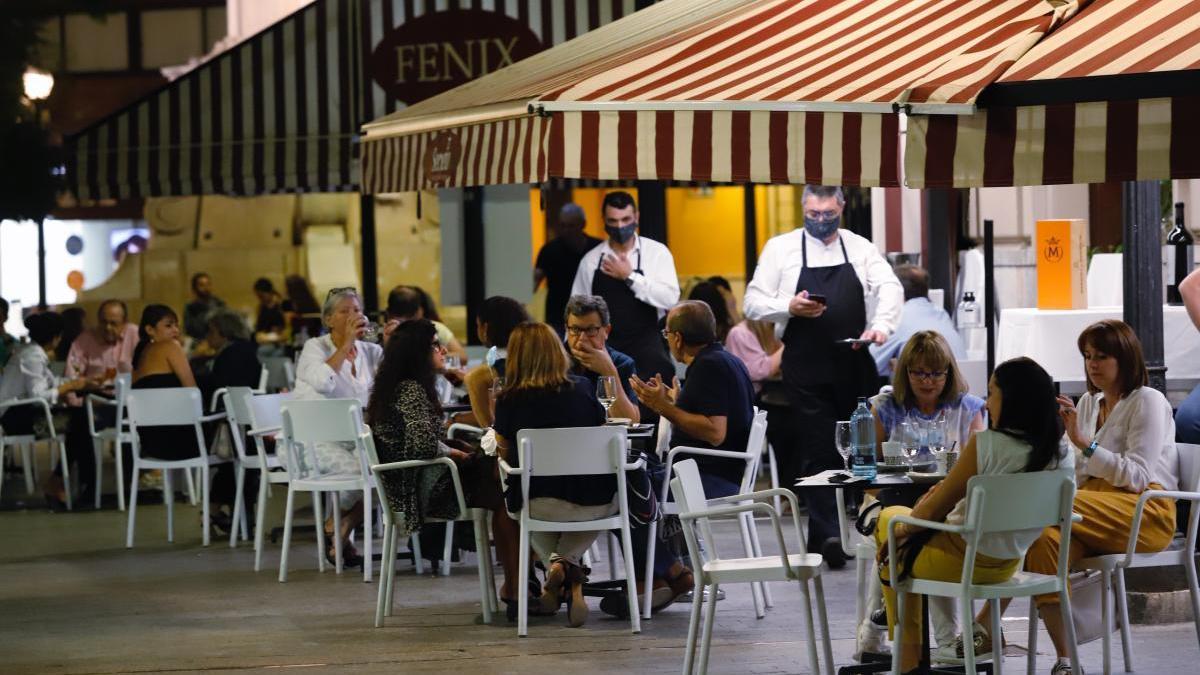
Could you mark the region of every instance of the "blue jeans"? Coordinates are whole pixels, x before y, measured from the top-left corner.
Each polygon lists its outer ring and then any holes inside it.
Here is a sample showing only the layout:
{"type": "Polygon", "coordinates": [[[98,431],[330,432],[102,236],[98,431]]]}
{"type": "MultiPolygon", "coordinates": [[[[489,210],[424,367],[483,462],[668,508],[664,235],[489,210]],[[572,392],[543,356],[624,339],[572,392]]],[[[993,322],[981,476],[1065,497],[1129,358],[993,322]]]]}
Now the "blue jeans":
{"type": "Polygon", "coordinates": [[[1176,435],[1175,441],[1195,444],[1200,443],[1200,386],[1197,386],[1179,406],[1175,415],[1176,435]]]}
{"type": "MultiPolygon", "coordinates": [[[[644,573],[647,554],[648,538],[648,525],[639,525],[631,528],[632,548],[636,574],[639,581],[644,573]]],[[[719,476],[701,472],[700,476],[706,497],[710,499],[734,495],[739,492],[739,485],[719,476]]],[[[666,578],[671,568],[678,560],[671,548],[660,541],[655,545],[654,574],[655,578],[666,578]]],[[[656,490],[662,484],[666,469],[665,464],[654,461],[648,461],[646,469],[656,490]]],[[[674,501],[668,489],[667,501],[674,501]]]]}

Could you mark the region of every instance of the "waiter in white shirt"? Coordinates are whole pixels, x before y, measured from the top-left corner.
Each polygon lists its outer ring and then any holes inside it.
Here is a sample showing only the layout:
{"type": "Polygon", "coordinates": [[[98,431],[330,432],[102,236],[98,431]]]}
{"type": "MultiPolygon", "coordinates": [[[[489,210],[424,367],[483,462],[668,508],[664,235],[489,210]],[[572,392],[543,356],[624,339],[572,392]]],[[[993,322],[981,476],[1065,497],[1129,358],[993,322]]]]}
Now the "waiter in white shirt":
{"type": "Polygon", "coordinates": [[[609,308],[613,326],[607,345],[634,358],[637,375],[644,380],[658,374],[669,383],[674,375],[674,367],[668,354],[659,327],[659,319],[679,301],[680,291],[673,257],[665,244],[637,235],[639,213],[632,195],[622,191],[606,193],[602,208],[608,240],[591,249],[580,261],[570,295],[595,295],[603,297],[609,308]]]}
{"type": "MultiPolygon", "coordinates": [[[[884,342],[897,325],[904,299],[902,287],[890,266],[871,241],[838,227],[845,201],[841,187],[806,186],[803,194],[804,228],[771,238],[764,247],[753,278],[745,293],[745,311],[748,318],[785,323],[782,371],[796,426],[796,446],[780,454],[780,484],[793,485],[795,478],[833,468],[845,468],[834,444],[835,421],[849,419],[859,396],[873,396],[879,389],[879,378],[869,351],[860,344],[841,343],[848,338],[862,338],[877,344],[884,342]],[[866,297],[872,293],[877,299],[874,317],[868,317],[866,297]]],[[[823,553],[834,568],[845,564],[840,544],[835,495],[805,492],[810,512],[808,550],[823,553]]]]}

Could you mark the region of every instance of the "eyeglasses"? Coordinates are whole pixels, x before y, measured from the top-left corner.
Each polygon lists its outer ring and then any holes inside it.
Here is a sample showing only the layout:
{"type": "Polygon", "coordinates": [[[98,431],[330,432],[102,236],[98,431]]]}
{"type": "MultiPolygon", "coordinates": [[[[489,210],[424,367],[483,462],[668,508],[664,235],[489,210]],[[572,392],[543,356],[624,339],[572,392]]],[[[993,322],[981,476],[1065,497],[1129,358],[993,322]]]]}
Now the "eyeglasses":
{"type": "Polygon", "coordinates": [[[357,295],[357,291],[356,287],[339,287],[330,289],[326,296],[326,300],[336,295],[344,293],[352,293],[357,295]]]}
{"type": "Polygon", "coordinates": [[[431,344],[431,349],[434,351],[441,351],[445,348],[438,339],[434,339],[431,344]]]}
{"type": "Polygon", "coordinates": [[[579,337],[577,336],[584,335],[590,338],[590,337],[594,337],[605,327],[601,326],[588,326],[584,327],[576,326],[567,326],[566,331],[569,335],[579,337]]]}
{"type": "Polygon", "coordinates": [[[819,211],[807,210],[803,213],[807,219],[816,221],[825,222],[837,220],[840,216],[840,211],[836,210],[819,211]]]}
{"type": "Polygon", "coordinates": [[[673,333],[678,333],[678,331],[674,331],[667,328],[664,328],[661,332],[664,339],[669,339],[669,335],[673,333]]]}
{"type": "Polygon", "coordinates": [[[924,381],[934,381],[944,379],[947,375],[947,371],[932,371],[910,370],[909,375],[914,378],[924,381]]]}

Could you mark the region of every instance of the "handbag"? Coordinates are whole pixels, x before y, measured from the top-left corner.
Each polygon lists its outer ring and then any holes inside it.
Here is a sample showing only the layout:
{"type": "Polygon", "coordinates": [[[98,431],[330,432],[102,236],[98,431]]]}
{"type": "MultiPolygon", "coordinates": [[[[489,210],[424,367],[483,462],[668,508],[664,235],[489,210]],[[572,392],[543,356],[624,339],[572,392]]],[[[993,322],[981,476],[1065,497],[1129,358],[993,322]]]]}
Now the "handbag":
{"type": "MultiPolygon", "coordinates": [[[[1072,572],[1068,577],[1070,588],[1072,618],[1075,626],[1076,642],[1081,645],[1103,637],[1105,630],[1102,617],[1103,586],[1101,582],[1101,572],[1094,570],[1072,572]]],[[[1107,629],[1110,634],[1117,628],[1119,620],[1116,616],[1117,612],[1112,611],[1112,624],[1107,629]]],[[[1110,607],[1116,607],[1114,598],[1110,598],[1110,607]]]]}

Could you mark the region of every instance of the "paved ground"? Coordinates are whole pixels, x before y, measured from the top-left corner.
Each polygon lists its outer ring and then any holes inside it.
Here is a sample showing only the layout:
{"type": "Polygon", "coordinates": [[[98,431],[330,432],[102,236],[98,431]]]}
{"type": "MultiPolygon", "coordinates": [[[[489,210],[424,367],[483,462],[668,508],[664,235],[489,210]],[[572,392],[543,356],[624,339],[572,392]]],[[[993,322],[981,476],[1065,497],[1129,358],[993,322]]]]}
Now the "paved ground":
{"type": "MultiPolygon", "coordinates": [[[[317,573],[312,537],[299,537],[293,547],[291,580],[283,585],[276,581],[279,547],[268,545],[264,572],[252,572],[253,552],[246,544],[232,550],[218,539],[208,549],[200,546],[198,510],[185,506],[177,509],[177,543],[165,543],[165,509],[160,505],[139,508],[137,549],[123,548],[125,517],[115,509],[55,515],[14,503],[24,490],[18,480],[5,484],[6,509],[0,515],[0,673],[227,672],[285,668],[314,672],[346,672],[625,673],[679,672],[687,628],[686,606],[673,607],[645,623],[641,635],[630,635],[627,622],[606,618],[593,605],[592,620],[582,629],[566,628],[561,617],[531,620],[530,637],[520,640],[502,617],[493,625],[480,625],[475,558],[455,565],[450,577],[417,576],[405,562],[398,577],[396,613],[381,630],[372,627],[376,587],[355,574],[317,573]]],[[[792,673],[809,671],[799,600],[795,587],[779,584],[774,587],[776,606],[763,620],[755,620],[747,588],[733,586],[718,607],[711,671],[723,673],[792,673]]],[[[1136,628],[1137,673],[1200,673],[1195,632],[1189,624],[1136,628]]],[[[840,666],[849,663],[853,648],[854,576],[852,567],[827,575],[826,590],[835,659],[840,666]]],[[[1005,620],[1009,641],[1025,644],[1025,620],[1005,620]]],[[[1100,672],[1099,642],[1082,647],[1089,672],[1100,672]]],[[[731,522],[716,527],[721,550],[736,546],[731,522]]],[[[1006,663],[1013,672],[1024,667],[1023,657],[1013,656],[1006,663]]],[[[273,522],[280,522],[281,493],[273,503],[273,522]]],[[[1039,672],[1048,672],[1053,659],[1040,657],[1039,672]]],[[[1024,616],[1027,607],[1018,603],[1011,616],[1024,616]]],[[[1119,644],[1113,662],[1120,667],[1119,644]]]]}

